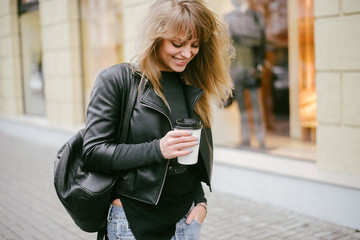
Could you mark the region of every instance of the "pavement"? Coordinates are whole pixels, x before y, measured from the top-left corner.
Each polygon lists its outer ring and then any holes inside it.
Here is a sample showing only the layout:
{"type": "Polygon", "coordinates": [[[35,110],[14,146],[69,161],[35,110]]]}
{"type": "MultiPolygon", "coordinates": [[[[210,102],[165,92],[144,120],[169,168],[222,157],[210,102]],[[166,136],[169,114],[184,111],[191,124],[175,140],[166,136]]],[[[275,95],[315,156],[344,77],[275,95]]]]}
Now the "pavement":
{"type": "MultiPolygon", "coordinates": [[[[60,131],[52,128],[38,126],[31,124],[0,119],[0,240],[63,240],[96,239],[96,234],[83,232],[76,226],[59,201],[53,186],[53,163],[57,150],[73,134],[68,131],[60,131]]],[[[208,215],[202,227],[201,240],[208,240],[333,240],[351,240],[360,239],[360,231],[342,226],[337,225],[267,204],[229,194],[225,194],[215,189],[212,193],[206,192],[208,200],[208,215]]]]}

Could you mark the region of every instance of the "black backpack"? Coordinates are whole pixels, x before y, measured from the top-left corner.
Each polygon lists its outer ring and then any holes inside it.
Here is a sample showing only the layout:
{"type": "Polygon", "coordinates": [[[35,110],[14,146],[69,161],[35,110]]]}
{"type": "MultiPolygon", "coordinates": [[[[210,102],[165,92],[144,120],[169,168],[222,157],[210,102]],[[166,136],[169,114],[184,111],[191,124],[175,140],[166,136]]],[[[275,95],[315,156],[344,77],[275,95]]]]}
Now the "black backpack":
{"type": "MultiPolygon", "coordinates": [[[[67,141],[58,151],[54,165],[54,183],[56,192],[63,205],[78,227],[87,232],[102,232],[106,227],[106,219],[109,207],[110,199],[112,195],[115,184],[118,177],[118,173],[113,175],[109,174],[94,172],[89,172],[84,169],[83,154],[83,138],[85,129],[82,129],[67,141]]],[[[127,136],[129,123],[137,95],[137,79],[132,78],[128,101],[125,111],[123,122],[120,133],[118,134],[119,142],[125,143],[127,136]]]]}

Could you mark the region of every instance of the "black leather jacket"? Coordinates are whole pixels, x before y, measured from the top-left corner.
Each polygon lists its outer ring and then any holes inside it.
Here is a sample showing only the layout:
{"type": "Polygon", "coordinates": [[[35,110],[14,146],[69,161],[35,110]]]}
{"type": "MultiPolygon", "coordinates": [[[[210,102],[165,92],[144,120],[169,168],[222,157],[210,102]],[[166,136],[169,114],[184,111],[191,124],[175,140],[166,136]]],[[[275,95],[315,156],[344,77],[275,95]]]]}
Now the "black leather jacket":
{"type": "MultiPolygon", "coordinates": [[[[159,141],[169,131],[173,129],[169,116],[170,112],[162,100],[155,92],[149,81],[145,80],[140,85],[131,120],[126,144],[118,144],[116,140],[118,131],[119,121],[122,117],[123,110],[126,105],[130,85],[134,80],[138,85],[142,74],[138,71],[131,69],[129,64],[123,63],[108,68],[99,73],[93,89],[87,111],[86,131],[84,137],[84,155],[85,167],[90,171],[113,172],[120,171],[116,189],[118,193],[150,204],[157,204],[164,184],[169,162],[161,154],[159,141]]],[[[213,148],[211,131],[208,127],[202,130],[200,143],[199,160],[194,168],[198,177],[210,187],[213,158],[213,148]]],[[[203,90],[186,85],[184,89],[189,115],[194,118],[200,119],[193,109],[202,94],[203,90]]]]}

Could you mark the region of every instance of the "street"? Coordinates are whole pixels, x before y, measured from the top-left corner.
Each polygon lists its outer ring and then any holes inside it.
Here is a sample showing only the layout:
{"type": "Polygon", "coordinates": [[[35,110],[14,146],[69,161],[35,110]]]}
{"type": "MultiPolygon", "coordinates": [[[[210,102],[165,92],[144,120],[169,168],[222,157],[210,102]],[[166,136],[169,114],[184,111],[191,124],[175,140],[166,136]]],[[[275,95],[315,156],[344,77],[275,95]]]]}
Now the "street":
{"type": "MultiPolygon", "coordinates": [[[[0,239],[11,240],[56,239],[54,240],[96,239],[96,235],[92,233],[85,233],[76,226],[61,204],[56,195],[53,185],[53,163],[58,148],[70,137],[72,133],[47,128],[18,123],[0,119],[0,157],[1,161],[0,174],[0,239]]],[[[202,229],[202,240],[227,240],[231,239],[238,240],[276,240],[283,239],[294,240],[299,239],[303,240],[332,239],[351,240],[360,239],[360,232],[349,228],[340,226],[269,205],[248,199],[219,192],[215,189],[212,193],[206,192],[208,199],[208,214],[202,229]]]]}

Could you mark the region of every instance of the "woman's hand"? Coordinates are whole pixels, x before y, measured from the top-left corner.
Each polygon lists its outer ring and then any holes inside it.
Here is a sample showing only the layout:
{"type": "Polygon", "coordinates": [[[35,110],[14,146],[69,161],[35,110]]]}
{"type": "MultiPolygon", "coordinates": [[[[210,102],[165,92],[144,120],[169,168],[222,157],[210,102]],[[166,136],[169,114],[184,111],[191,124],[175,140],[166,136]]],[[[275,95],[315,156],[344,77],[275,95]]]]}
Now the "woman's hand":
{"type": "Polygon", "coordinates": [[[193,136],[191,131],[183,130],[176,130],[174,131],[169,131],[160,141],[160,149],[165,159],[171,159],[177,157],[186,155],[191,153],[192,151],[193,150],[187,149],[196,145],[199,144],[199,140],[197,137],[193,136]]]}
{"type": "Polygon", "coordinates": [[[202,224],[206,216],[207,212],[207,204],[203,202],[196,205],[191,211],[186,220],[186,223],[189,224],[195,219],[198,222],[202,224]]]}

